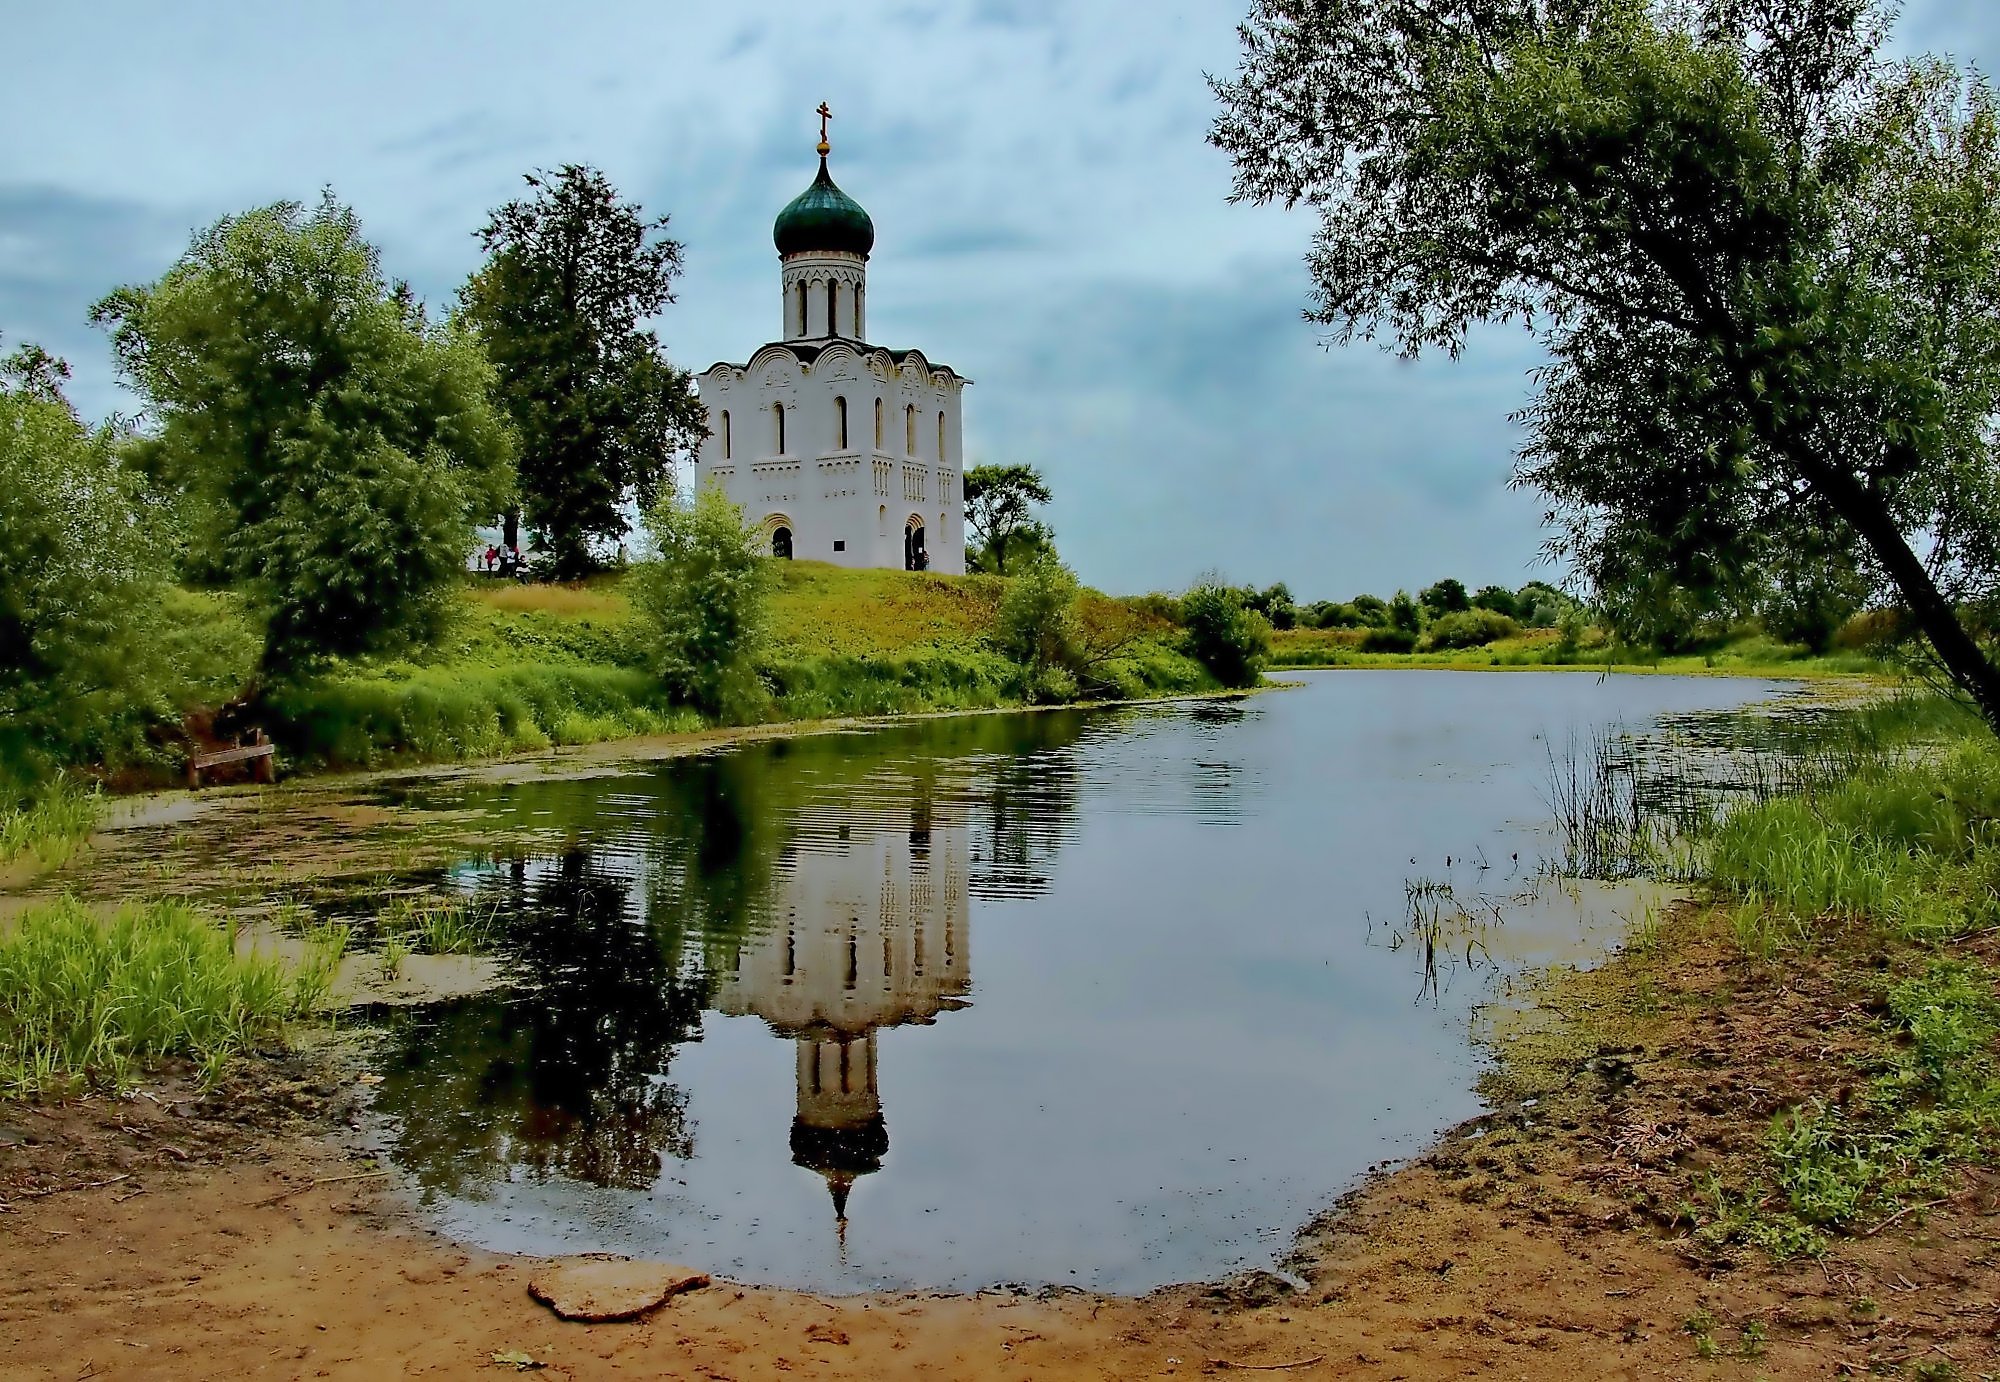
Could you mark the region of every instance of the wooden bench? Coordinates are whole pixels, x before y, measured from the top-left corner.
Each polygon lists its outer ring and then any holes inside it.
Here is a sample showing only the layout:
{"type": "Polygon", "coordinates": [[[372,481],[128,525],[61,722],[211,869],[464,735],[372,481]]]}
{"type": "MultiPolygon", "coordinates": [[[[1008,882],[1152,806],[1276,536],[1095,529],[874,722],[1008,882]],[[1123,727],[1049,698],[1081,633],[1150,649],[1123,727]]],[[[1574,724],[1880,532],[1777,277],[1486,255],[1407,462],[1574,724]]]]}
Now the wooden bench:
{"type": "Polygon", "coordinates": [[[262,730],[257,730],[249,742],[236,747],[207,753],[189,755],[185,772],[189,789],[200,789],[203,771],[214,767],[240,762],[252,762],[252,777],[258,784],[274,783],[276,770],[275,747],[262,730]]]}

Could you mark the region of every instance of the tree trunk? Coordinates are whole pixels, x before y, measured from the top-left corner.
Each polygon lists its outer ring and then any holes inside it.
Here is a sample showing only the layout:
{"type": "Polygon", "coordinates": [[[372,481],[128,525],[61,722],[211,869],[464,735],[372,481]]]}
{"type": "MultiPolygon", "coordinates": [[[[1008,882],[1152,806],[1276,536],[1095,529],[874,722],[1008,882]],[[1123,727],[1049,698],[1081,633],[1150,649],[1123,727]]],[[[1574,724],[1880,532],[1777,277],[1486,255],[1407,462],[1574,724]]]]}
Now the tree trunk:
{"type": "Polygon", "coordinates": [[[1799,449],[1787,446],[1785,451],[1873,552],[1896,587],[1914,620],[1954,683],[1970,697],[1991,729],[2000,734],[2000,670],[1963,625],[1953,604],[1943,595],[1879,498],[1848,470],[1800,455],[1799,449]]]}
{"type": "Polygon", "coordinates": [[[516,506],[506,510],[503,520],[503,547],[510,551],[518,546],[520,518],[520,509],[516,506]]]}

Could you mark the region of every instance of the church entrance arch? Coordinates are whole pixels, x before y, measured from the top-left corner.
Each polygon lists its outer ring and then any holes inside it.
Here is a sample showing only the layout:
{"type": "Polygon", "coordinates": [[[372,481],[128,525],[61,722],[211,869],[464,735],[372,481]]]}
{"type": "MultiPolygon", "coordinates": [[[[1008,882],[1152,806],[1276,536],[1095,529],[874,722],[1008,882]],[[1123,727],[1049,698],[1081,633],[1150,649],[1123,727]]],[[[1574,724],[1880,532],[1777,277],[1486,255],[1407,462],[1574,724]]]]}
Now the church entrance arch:
{"type": "Polygon", "coordinates": [[[928,570],[929,558],[926,546],[926,528],[922,515],[911,515],[906,523],[904,546],[905,569],[911,571],[928,570]]]}
{"type": "Polygon", "coordinates": [[[766,551],[774,558],[789,560],[794,556],[794,527],[788,516],[781,514],[766,515],[760,526],[766,551]]]}

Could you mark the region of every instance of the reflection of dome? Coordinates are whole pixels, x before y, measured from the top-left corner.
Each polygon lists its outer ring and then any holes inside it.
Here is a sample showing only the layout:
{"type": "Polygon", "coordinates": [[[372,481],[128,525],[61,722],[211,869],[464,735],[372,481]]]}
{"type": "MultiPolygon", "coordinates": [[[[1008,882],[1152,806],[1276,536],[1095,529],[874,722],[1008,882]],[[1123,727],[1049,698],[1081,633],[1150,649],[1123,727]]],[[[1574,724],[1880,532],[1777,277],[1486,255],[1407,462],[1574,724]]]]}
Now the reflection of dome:
{"type": "Polygon", "coordinates": [[[795,1119],[790,1138],[793,1164],[819,1173],[828,1182],[838,1223],[844,1225],[849,1191],[856,1178],[879,1170],[889,1145],[886,1124],[878,1109],[872,1118],[859,1125],[835,1128],[814,1126],[801,1117],[795,1119]]]}
{"type": "Polygon", "coordinates": [[[876,1080],[876,1044],[873,1030],[859,1037],[803,1036],[798,1041],[798,1111],[789,1137],[794,1164],[824,1175],[832,1193],[837,1222],[845,1225],[848,1191],[858,1177],[879,1170],[888,1148],[888,1137],[876,1080]]]}
{"type": "Polygon", "coordinates": [[[814,182],[779,213],[773,228],[774,241],[781,256],[815,252],[846,252],[866,258],[872,249],[875,231],[867,211],[838,188],[831,178],[824,153],[814,182]]]}
{"type": "Polygon", "coordinates": [[[940,1012],[962,1008],[969,988],[967,863],[970,843],[963,823],[934,821],[926,806],[873,822],[864,814],[800,834],[781,882],[775,925],[740,946],[711,1001],[721,1012],[755,1014],[796,1045],[797,1113],[790,1132],[793,1163],[821,1175],[829,1186],[843,1246],[849,1192],[859,1178],[880,1170],[890,1145],[877,1080],[877,1033],[885,1027],[930,1024],[940,1012]]]}

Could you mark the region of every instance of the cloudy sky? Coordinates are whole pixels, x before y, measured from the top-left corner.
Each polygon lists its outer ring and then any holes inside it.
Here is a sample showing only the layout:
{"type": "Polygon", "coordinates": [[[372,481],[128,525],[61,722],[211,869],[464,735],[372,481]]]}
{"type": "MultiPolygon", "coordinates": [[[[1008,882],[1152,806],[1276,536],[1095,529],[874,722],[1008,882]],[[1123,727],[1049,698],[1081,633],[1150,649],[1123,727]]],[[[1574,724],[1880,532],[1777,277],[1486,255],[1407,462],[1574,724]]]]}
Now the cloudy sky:
{"type": "MultiPolygon", "coordinates": [[[[1538,574],[1539,503],[1504,485],[1532,350],[1518,333],[1482,333],[1461,361],[1396,362],[1365,346],[1330,351],[1301,316],[1308,217],[1228,205],[1229,165],[1203,138],[1214,111],[1203,75],[1232,70],[1242,1],[948,0],[944,3],[703,5],[647,0],[555,6],[523,0],[353,0],[330,4],[92,2],[12,8],[4,23],[13,57],[0,104],[0,338],[38,341],[73,361],[78,405],[95,415],[132,407],[85,312],[111,286],[158,276],[198,227],[253,204],[314,197],[325,184],[358,210],[389,271],[443,305],[478,259],[473,232],[530,168],[592,162],[651,211],[668,213],[687,254],[680,298],[658,324],[672,358],[692,368],[738,359],[780,331],[772,216],[812,178],[817,103],[832,104],[835,177],[875,218],[868,315],[877,343],[918,348],[975,379],[965,410],[969,459],[1036,463],[1052,481],[1060,546],[1089,582],[1117,591],[1178,587],[1204,568],[1316,598],[1416,586],[1445,575],[1515,584],[1538,574]]],[[[2000,8],[1986,0],[1910,0],[1898,46],[1953,52],[1992,68],[2000,56],[2000,8]]]]}

